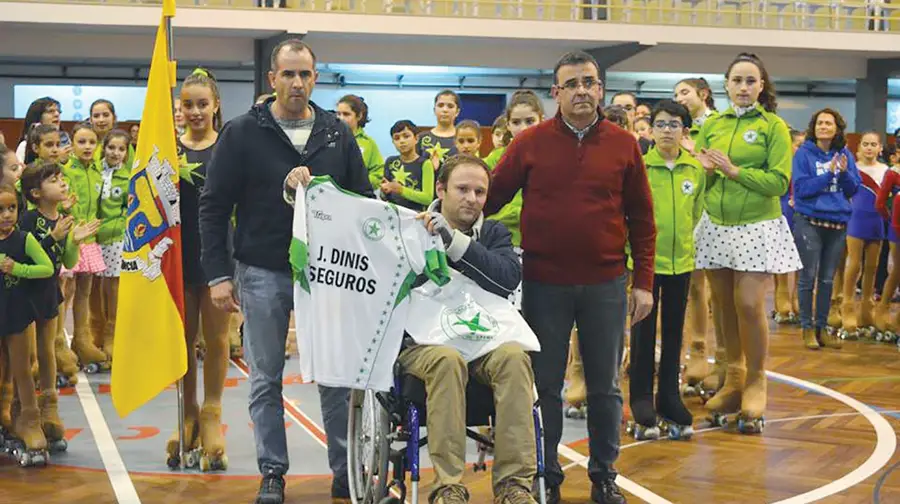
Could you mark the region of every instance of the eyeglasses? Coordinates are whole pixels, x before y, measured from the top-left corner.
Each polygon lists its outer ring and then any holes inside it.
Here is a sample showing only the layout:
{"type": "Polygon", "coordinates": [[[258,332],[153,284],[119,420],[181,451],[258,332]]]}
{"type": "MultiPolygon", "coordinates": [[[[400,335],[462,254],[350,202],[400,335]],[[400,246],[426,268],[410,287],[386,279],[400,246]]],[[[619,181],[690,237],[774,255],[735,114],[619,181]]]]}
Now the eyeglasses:
{"type": "Polygon", "coordinates": [[[676,130],[680,130],[684,128],[683,122],[676,120],[670,121],[657,121],[653,123],[654,128],[661,130],[665,130],[667,129],[675,131],[676,130]]]}
{"type": "Polygon", "coordinates": [[[581,85],[587,90],[592,90],[598,87],[602,87],[603,85],[601,81],[591,78],[587,78],[583,80],[574,79],[564,82],[560,87],[565,89],[569,91],[573,91],[577,90],[581,85]]]}

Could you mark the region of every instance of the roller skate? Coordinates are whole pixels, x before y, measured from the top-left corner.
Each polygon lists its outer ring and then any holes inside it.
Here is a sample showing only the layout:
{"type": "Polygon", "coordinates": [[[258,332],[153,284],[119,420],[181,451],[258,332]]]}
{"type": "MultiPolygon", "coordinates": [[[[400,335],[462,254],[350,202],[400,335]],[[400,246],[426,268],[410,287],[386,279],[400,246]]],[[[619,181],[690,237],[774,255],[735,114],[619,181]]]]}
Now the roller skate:
{"type": "Polygon", "coordinates": [[[65,438],[65,428],[58,414],[58,397],[55,390],[42,390],[38,398],[38,402],[41,418],[41,425],[47,444],[50,454],[64,452],[67,450],[67,442],[65,438]]]}
{"type": "Polygon", "coordinates": [[[200,470],[204,472],[226,470],[228,466],[228,458],[225,452],[225,442],[222,434],[221,417],[221,404],[205,404],[200,411],[199,425],[201,452],[199,463],[200,470]]]}
{"type": "Polygon", "coordinates": [[[232,315],[229,330],[229,335],[230,357],[234,359],[243,357],[242,339],[243,327],[238,316],[232,315]]]}
{"type": "MultiPolygon", "coordinates": [[[[193,409],[185,409],[184,427],[187,438],[184,443],[184,468],[190,468],[198,467],[199,462],[199,425],[196,405],[193,409]]],[[[181,456],[179,444],[179,436],[178,427],[166,443],[166,462],[168,467],[173,470],[179,468],[181,464],[181,456]]]]}
{"type": "Polygon", "coordinates": [[[872,298],[864,296],[861,302],[858,326],[859,338],[874,339],[877,331],[873,314],[874,310],[874,303],[872,298]]]}
{"type": "Polygon", "coordinates": [[[722,387],[705,405],[709,413],[707,419],[711,427],[723,427],[727,425],[731,415],[735,415],[741,410],[742,398],[742,391],[744,386],[745,372],[744,368],[739,365],[728,365],[726,370],[724,383],[722,387]]]}
{"type": "Polygon", "coordinates": [[[817,335],[817,331],[811,328],[801,328],[802,337],[804,344],[807,349],[816,350],[820,349],[820,344],[817,335]]]}
{"type": "Polygon", "coordinates": [[[777,324],[785,324],[792,323],[793,317],[790,295],[789,274],[780,274],[775,276],[775,309],[772,313],[772,317],[777,324]]]}
{"type": "Polygon", "coordinates": [[[652,440],[660,439],[660,430],[651,398],[639,398],[631,400],[631,408],[633,419],[628,421],[626,425],[626,433],[631,436],[637,441],[652,440]]]}
{"type": "Polygon", "coordinates": [[[756,371],[754,372],[748,372],[744,389],[741,399],[741,411],[737,419],[737,425],[738,431],[744,434],[758,434],[763,432],[765,425],[764,411],[766,407],[767,393],[767,380],[763,371],[756,371]]]}
{"type": "Polygon", "coordinates": [[[842,298],[839,296],[832,298],[832,299],[827,321],[828,326],[827,328],[830,333],[838,333],[842,326],[841,308],[842,298]]]}
{"type": "Polygon", "coordinates": [[[86,335],[79,335],[77,332],[73,338],[71,349],[76,355],[82,368],[88,374],[94,374],[103,371],[109,371],[110,365],[103,351],[98,348],[88,339],[86,339],[86,335]]]}
{"type": "Polygon", "coordinates": [[[826,330],[820,328],[816,328],[816,335],[821,344],[827,348],[835,349],[838,350],[842,348],[842,340],[835,334],[826,330]]]}
{"type": "Polygon", "coordinates": [[[702,388],[700,385],[703,380],[709,373],[709,365],[706,355],[706,343],[703,341],[695,341],[691,344],[691,348],[687,359],[683,377],[684,383],[681,390],[683,394],[687,397],[699,396],[702,388]]]}
{"type": "Polygon", "coordinates": [[[285,359],[288,360],[295,354],[297,353],[296,331],[289,331],[286,339],[285,352],[285,359]]]}
{"type": "MultiPolygon", "coordinates": [[[[487,467],[486,460],[489,455],[493,455],[494,451],[492,446],[477,440],[476,445],[478,454],[478,458],[473,467],[474,472],[487,472],[487,467]]],[[[483,436],[493,441],[495,439],[494,432],[494,428],[491,426],[478,427],[478,433],[483,436]]]]}
{"type": "Polygon", "coordinates": [[[727,367],[724,358],[724,350],[717,350],[716,354],[716,358],[711,372],[703,379],[699,385],[699,396],[704,404],[716,394],[723,386],[727,367]]]}
{"type": "Polygon", "coordinates": [[[196,359],[199,361],[204,361],[206,353],[206,348],[205,339],[201,331],[198,335],[198,340],[196,346],[195,345],[196,359]]]}
{"type": "Polygon", "coordinates": [[[583,362],[581,356],[577,335],[577,331],[573,330],[570,336],[570,342],[568,359],[566,371],[566,380],[568,384],[565,390],[564,399],[567,405],[565,412],[565,417],[573,419],[585,419],[587,415],[586,398],[587,393],[584,375],[583,362]]]}
{"type": "Polygon", "coordinates": [[[659,425],[660,435],[668,437],[671,440],[687,440],[691,438],[694,432],[692,425],[693,421],[693,416],[690,412],[684,405],[679,395],[664,396],[658,395],[656,404],[657,412],[660,418],[659,425]]]}
{"type": "Polygon", "coordinates": [[[57,387],[60,388],[74,386],[78,381],[77,375],[78,371],[78,361],[77,357],[65,343],[65,339],[62,333],[58,333],[54,342],[55,357],[57,365],[57,387]]]}
{"type": "Polygon", "coordinates": [[[13,428],[9,433],[6,443],[8,452],[15,458],[21,467],[46,466],[49,462],[49,453],[47,449],[47,443],[41,428],[40,413],[35,407],[31,409],[21,409],[13,422],[13,428]]]}
{"type": "Polygon", "coordinates": [[[856,340],[859,338],[859,334],[857,322],[857,314],[854,309],[853,302],[845,300],[841,307],[842,326],[838,333],[839,338],[843,340],[856,340]]]}

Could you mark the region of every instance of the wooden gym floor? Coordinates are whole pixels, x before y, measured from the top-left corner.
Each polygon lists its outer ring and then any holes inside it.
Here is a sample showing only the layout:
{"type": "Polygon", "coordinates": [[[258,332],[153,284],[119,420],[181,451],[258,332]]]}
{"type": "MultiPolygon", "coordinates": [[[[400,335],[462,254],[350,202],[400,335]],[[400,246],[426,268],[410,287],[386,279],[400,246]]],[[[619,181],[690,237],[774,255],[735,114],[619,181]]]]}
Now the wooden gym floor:
{"type": "MultiPolygon", "coordinates": [[[[900,427],[900,350],[893,345],[860,341],[846,343],[843,350],[808,351],[802,346],[797,327],[772,325],[768,412],[765,433],[757,437],[706,427],[700,399],[688,398],[687,403],[695,413],[698,432],[691,441],[635,442],[623,434],[619,463],[620,485],[627,491],[629,502],[672,503],[900,503],[900,453],[895,448],[900,427]]],[[[246,409],[248,388],[242,363],[233,363],[224,398],[230,468],[226,473],[202,474],[194,470],[171,472],[165,466],[163,448],[175,424],[175,393],[170,391],[124,421],[113,412],[108,392],[108,375],[81,376],[81,385],[61,394],[61,413],[69,429],[70,451],[54,458],[48,468],[19,469],[10,458],[0,457],[0,504],[26,502],[81,504],[194,502],[222,504],[252,502],[258,485],[253,440],[246,409]]],[[[296,358],[287,363],[285,374],[286,421],[292,466],[287,489],[287,503],[329,504],[330,480],[315,386],[297,383],[296,358]]],[[[565,503],[589,503],[590,484],[585,473],[586,433],[584,421],[567,420],[561,455],[568,475],[562,494],[565,503]]],[[[475,504],[491,503],[490,476],[468,470],[466,480],[475,504]]],[[[427,493],[431,473],[425,473],[421,503],[427,493]]]]}

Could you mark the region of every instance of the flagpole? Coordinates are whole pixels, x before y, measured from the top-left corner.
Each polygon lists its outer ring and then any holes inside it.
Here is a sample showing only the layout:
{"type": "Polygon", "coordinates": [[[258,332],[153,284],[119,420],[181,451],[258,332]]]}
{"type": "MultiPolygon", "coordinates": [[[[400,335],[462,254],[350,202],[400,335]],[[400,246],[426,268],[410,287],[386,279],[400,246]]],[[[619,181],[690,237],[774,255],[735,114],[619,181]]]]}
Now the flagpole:
{"type": "MultiPolygon", "coordinates": [[[[185,425],[184,386],[183,377],[178,380],[177,387],[177,400],[179,439],[179,446],[180,460],[179,465],[181,470],[185,470],[185,461],[186,457],[185,446],[185,425]]],[[[177,79],[175,60],[174,49],[174,42],[172,20],[174,16],[174,12],[166,12],[164,7],[164,15],[167,43],[167,59],[170,65],[171,75],[170,85],[172,89],[173,101],[174,104],[174,97],[175,83],[177,79]]],[[[194,349],[187,348],[189,353],[194,349]]],[[[187,340],[185,333],[185,342],[187,340]]]]}

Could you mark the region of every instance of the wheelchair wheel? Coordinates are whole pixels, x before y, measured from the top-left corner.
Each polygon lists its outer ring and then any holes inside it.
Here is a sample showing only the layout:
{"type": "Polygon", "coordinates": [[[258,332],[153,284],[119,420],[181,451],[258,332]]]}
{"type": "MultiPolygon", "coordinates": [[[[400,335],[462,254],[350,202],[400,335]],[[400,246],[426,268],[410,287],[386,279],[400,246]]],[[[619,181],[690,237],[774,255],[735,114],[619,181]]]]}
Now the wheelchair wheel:
{"type": "Polygon", "coordinates": [[[388,413],[377,399],[374,391],[352,390],[350,400],[350,410],[348,428],[348,466],[351,498],[354,504],[379,504],[386,495],[389,477],[390,431],[390,422],[388,413]]]}

